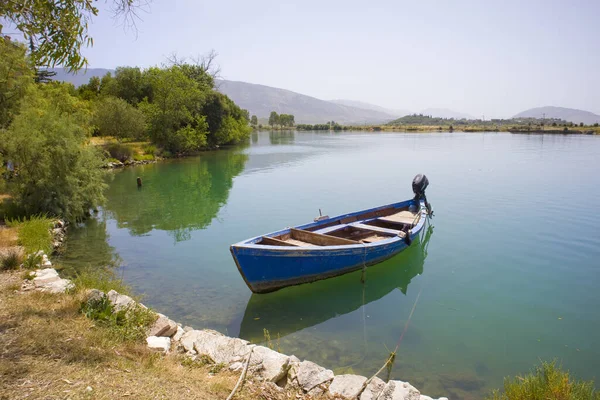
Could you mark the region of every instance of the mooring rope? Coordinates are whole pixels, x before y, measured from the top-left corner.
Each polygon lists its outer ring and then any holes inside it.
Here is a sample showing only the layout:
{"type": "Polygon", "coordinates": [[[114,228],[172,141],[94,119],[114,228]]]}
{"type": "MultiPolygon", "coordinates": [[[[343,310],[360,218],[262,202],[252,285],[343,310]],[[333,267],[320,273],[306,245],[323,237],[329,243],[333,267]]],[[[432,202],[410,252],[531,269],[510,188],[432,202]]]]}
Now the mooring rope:
{"type": "Polygon", "coordinates": [[[235,394],[238,389],[240,385],[243,381],[247,372],[249,366],[251,355],[253,351],[254,347],[253,346],[249,353],[243,370],[236,384],[236,385],[226,400],[231,400],[235,394]]]}
{"type": "Polygon", "coordinates": [[[404,336],[407,331],[413,314],[415,310],[422,291],[422,288],[421,288],[416,298],[402,333],[401,334],[394,350],[386,360],[383,366],[372,376],[364,382],[359,393],[362,393],[374,378],[378,375],[387,367],[389,368],[391,374],[391,366],[395,360],[396,354],[400,346],[402,340],[404,336]]]}

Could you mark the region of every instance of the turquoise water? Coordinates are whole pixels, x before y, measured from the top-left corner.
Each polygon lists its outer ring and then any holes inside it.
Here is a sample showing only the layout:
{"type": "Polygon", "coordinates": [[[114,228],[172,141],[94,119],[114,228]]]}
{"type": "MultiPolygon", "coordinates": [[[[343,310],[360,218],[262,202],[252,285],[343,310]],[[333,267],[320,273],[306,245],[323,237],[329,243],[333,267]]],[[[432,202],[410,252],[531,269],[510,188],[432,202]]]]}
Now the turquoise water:
{"type": "Polygon", "coordinates": [[[416,309],[400,346],[391,377],[410,381],[427,395],[466,399],[479,398],[502,384],[502,377],[528,371],[537,361],[556,359],[583,379],[600,379],[600,213],[600,138],[587,136],[437,133],[425,134],[389,133],[255,133],[247,146],[207,153],[199,157],[116,171],[107,194],[108,202],[97,218],[71,232],[64,262],[98,265],[118,256],[125,281],[144,297],[144,303],[194,328],[211,328],[257,342],[265,341],[264,329],[268,329],[272,344],[283,352],[311,360],[339,372],[374,374],[397,343],[417,298],[416,309]],[[229,245],[249,237],[313,220],[320,208],[329,216],[412,198],[410,183],[416,173],[426,173],[431,183],[427,193],[436,214],[429,232],[409,250],[369,270],[364,286],[360,281],[360,272],[266,295],[252,295],[243,282],[229,253],[229,245]],[[137,176],[143,178],[144,188],[136,190],[137,176]]]}

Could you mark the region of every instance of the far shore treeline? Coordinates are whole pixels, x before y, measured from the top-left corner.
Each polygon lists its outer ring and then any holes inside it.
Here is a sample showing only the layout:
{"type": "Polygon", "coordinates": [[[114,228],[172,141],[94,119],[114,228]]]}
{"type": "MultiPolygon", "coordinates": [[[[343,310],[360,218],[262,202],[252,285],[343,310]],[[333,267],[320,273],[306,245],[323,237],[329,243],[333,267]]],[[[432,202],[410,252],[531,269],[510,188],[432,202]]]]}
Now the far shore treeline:
{"type": "Polygon", "coordinates": [[[94,77],[86,84],[76,88],[71,84],[50,81],[48,72],[36,69],[25,46],[6,37],[0,37],[0,161],[0,194],[8,194],[11,201],[4,201],[0,211],[0,220],[44,213],[74,220],[84,217],[88,211],[102,203],[106,184],[101,167],[107,159],[131,156],[131,150],[121,142],[132,141],[150,142],[144,150],[145,155],[166,157],[194,153],[198,151],[236,143],[247,139],[252,131],[249,114],[225,95],[215,90],[215,81],[210,70],[210,62],[187,63],[172,62],[165,66],[142,69],[135,67],[122,67],[117,69],[114,75],[108,74],[101,78],[94,77]],[[117,141],[106,147],[94,146],[92,140],[94,136],[114,137],[117,141]]]}

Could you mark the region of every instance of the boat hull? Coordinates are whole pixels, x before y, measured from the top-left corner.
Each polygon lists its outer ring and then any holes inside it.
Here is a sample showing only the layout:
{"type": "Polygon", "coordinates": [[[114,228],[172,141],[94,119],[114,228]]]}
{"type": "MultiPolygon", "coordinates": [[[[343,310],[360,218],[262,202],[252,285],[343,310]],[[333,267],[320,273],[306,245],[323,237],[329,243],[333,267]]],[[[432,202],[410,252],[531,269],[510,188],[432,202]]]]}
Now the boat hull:
{"type": "MultiPolygon", "coordinates": [[[[231,252],[239,271],[249,288],[255,293],[268,293],[289,286],[312,282],[341,275],[376,264],[391,257],[407,248],[410,242],[398,236],[373,243],[352,245],[301,247],[288,247],[257,245],[260,237],[254,238],[231,246],[231,252]]],[[[298,227],[298,229],[313,228],[319,224],[324,225],[334,220],[375,211],[388,207],[406,207],[411,201],[404,202],[336,217],[298,227]]],[[[416,239],[424,225],[426,219],[424,205],[420,205],[421,218],[409,233],[412,240],[416,239]]],[[[269,234],[268,236],[280,234],[286,230],[269,234]]]]}

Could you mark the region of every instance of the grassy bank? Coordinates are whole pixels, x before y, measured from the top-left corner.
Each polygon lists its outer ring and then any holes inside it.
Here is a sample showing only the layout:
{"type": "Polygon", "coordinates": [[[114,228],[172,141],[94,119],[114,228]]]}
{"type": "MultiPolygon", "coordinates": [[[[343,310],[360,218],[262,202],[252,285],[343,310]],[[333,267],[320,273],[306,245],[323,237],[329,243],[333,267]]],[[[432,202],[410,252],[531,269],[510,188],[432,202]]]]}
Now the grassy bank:
{"type": "MultiPolygon", "coordinates": [[[[65,294],[51,294],[34,291],[20,292],[22,282],[30,277],[30,271],[23,269],[0,272],[0,346],[3,350],[0,354],[0,399],[42,398],[111,399],[122,397],[144,399],[188,399],[193,398],[211,400],[226,399],[233,389],[239,377],[239,372],[231,372],[214,364],[210,360],[192,361],[181,354],[166,356],[148,350],[145,343],[145,332],[156,316],[141,308],[133,312],[115,312],[107,301],[86,303],[88,289],[94,288],[106,291],[113,289],[125,295],[130,291],[110,268],[90,268],[70,272],[75,288],[65,294]]],[[[44,233],[48,231],[47,219],[37,219],[0,227],[0,252],[22,243],[34,250],[44,243],[44,233]]],[[[235,399],[287,399],[289,394],[280,393],[276,388],[247,381],[236,394],[235,399]]]]}
{"type": "MultiPolygon", "coordinates": [[[[236,383],[237,375],[224,370],[216,374],[210,375],[211,365],[186,365],[182,357],[163,357],[147,350],[142,342],[120,339],[113,334],[111,327],[98,324],[84,316],[80,311],[82,294],[53,295],[35,292],[24,294],[14,293],[20,286],[23,273],[13,272],[0,275],[0,320],[3,333],[0,337],[0,345],[5,350],[0,357],[0,391],[2,399],[67,397],[76,398],[110,399],[125,397],[145,399],[156,398],[183,399],[195,398],[208,399],[226,399],[236,383]]],[[[253,391],[253,386],[248,385],[236,398],[241,399],[253,399],[258,397],[253,391]]],[[[275,392],[271,398],[278,398],[275,392]]]]}

